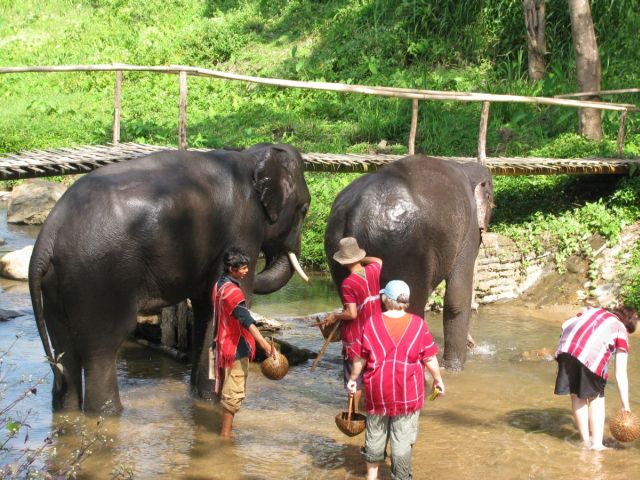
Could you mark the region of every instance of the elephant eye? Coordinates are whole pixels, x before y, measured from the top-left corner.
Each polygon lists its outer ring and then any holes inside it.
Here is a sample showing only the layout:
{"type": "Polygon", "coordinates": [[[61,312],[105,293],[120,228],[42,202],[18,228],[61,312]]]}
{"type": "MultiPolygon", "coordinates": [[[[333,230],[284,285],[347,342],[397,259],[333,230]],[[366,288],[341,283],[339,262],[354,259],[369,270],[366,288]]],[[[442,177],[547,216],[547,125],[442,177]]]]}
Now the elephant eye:
{"type": "Polygon", "coordinates": [[[305,216],[307,213],[309,209],[309,205],[307,204],[306,204],[302,206],[301,211],[303,216],[305,216]]]}

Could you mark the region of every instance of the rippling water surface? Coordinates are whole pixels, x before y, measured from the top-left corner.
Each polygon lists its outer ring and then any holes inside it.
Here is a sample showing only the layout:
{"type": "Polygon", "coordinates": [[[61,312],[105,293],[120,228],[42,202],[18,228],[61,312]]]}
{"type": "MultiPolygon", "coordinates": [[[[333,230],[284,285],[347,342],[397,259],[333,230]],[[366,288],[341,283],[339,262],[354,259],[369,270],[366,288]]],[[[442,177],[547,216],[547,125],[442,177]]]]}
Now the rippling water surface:
{"type": "MultiPolygon", "coordinates": [[[[110,440],[107,447],[96,450],[84,464],[80,478],[112,478],[115,473],[140,478],[239,479],[335,479],[364,478],[365,466],[359,451],[364,436],[349,438],[338,432],[333,420],[336,413],[345,408],[338,344],[331,344],[315,373],[310,373],[310,363],[290,368],[289,374],[277,383],[262,376],[258,365],[251,366],[246,400],[234,423],[235,438],[224,442],[217,437],[220,426],[220,406],[194,399],[189,390],[189,367],[130,341],[121,352],[118,368],[124,412],[121,417],[105,419],[104,432],[110,440]]],[[[640,476],[640,441],[597,453],[580,449],[567,398],[552,395],[556,363],[516,361],[522,351],[555,346],[562,322],[570,309],[531,309],[504,304],[482,307],[472,320],[472,333],[477,343],[462,373],[444,372],[447,395],[425,405],[420,418],[420,432],[414,450],[414,478],[443,480],[471,478],[512,479],[628,479],[640,476]]],[[[21,333],[2,367],[2,373],[18,381],[22,375],[36,377],[49,374],[30,309],[26,283],[0,280],[0,308],[24,311],[25,315],[0,324],[0,350],[6,350],[21,333]]],[[[254,299],[254,310],[268,316],[288,317],[330,310],[340,305],[328,279],[315,277],[311,289],[295,280],[279,293],[254,299]]],[[[51,414],[49,383],[19,406],[21,413],[33,409],[28,445],[37,446],[64,417],[51,414]]],[[[323,341],[318,331],[302,321],[287,320],[288,328],[277,336],[297,345],[318,351],[323,341]]],[[[632,335],[629,371],[632,409],[640,414],[640,344],[636,334],[632,335]]],[[[7,238],[10,251],[33,241],[34,229],[8,229],[0,217],[0,237],[7,238]]],[[[60,461],[77,449],[78,428],[69,428],[55,443],[60,461]]],[[[606,390],[608,417],[620,406],[613,379],[606,390]]],[[[426,320],[442,346],[441,315],[433,313],[426,320]]],[[[15,381],[7,382],[4,403],[22,390],[15,381]]],[[[95,419],[71,416],[71,422],[94,430],[95,419]]],[[[8,452],[0,452],[0,465],[10,460],[23,445],[19,442],[8,452]]],[[[380,468],[380,479],[390,479],[389,465],[380,468]]]]}

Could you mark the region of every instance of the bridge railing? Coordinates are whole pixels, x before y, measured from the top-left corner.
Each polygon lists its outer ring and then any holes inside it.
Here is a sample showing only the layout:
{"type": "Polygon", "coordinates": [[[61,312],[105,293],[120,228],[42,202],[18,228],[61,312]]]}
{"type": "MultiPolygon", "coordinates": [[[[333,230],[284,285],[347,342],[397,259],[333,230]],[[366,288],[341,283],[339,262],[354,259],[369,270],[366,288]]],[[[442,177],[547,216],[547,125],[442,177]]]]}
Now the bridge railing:
{"type": "MultiPolygon", "coordinates": [[[[101,65],[24,66],[8,67],[0,67],[0,74],[11,74],[33,72],[88,72],[111,71],[115,72],[114,112],[112,142],[116,145],[120,140],[121,106],[123,71],[139,71],[178,75],[179,87],[178,148],[187,149],[187,76],[191,75],[239,81],[290,88],[297,88],[402,98],[412,100],[412,113],[408,143],[409,154],[415,153],[415,143],[418,123],[419,101],[445,101],[482,102],[479,126],[477,158],[483,165],[486,161],[486,141],[490,104],[496,102],[524,103],[615,111],[620,112],[620,121],[617,140],[618,156],[621,156],[624,143],[626,117],[627,113],[640,111],[636,106],[631,104],[578,100],[556,97],[538,97],[468,92],[458,92],[346,84],[325,82],[303,81],[251,76],[227,72],[181,65],[159,66],[143,66],[123,64],[101,65]]],[[[597,95],[598,92],[588,92],[574,96],[597,95]]]]}

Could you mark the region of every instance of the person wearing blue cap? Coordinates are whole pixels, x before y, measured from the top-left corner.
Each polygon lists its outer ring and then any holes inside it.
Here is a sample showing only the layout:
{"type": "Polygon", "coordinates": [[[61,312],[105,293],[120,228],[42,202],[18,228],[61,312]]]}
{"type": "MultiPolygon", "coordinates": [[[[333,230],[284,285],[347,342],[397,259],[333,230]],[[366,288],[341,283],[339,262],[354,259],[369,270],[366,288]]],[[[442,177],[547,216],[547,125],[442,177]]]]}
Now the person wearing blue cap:
{"type": "Polygon", "coordinates": [[[445,390],[437,358],[438,348],[424,320],[416,315],[405,312],[409,305],[410,288],[403,280],[392,280],[379,292],[386,311],[376,316],[364,326],[361,342],[355,343],[350,353],[354,359],[350,379],[347,385],[350,392],[356,392],[356,380],[360,373],[364,373],[365,404],[367,415],[364,454],[367,464],[367,480],[376,480],[380,461],[384,461],[387,439],[391,443],[392,477],[397,480],[412,479],[411,452],[417,437],[420,411],[424,403],[426,371],[433,377],[432,391],[444,394],[445,390]]]}

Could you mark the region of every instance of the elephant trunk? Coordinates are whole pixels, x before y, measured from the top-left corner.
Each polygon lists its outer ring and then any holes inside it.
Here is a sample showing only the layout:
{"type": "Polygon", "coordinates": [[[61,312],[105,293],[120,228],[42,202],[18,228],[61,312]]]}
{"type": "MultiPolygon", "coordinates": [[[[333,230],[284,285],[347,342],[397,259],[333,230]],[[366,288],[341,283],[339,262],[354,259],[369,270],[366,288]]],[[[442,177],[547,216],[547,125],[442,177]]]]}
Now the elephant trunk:
{"type": "Polygon", "coordinates": [[[268,294],[278,290],[287,283],[294,273],[294,269],[286,252],[274,257],[267,256],[265,268],[261,272],[256,275],[254,282],[254,293],[259,294],[268,294]]]}

